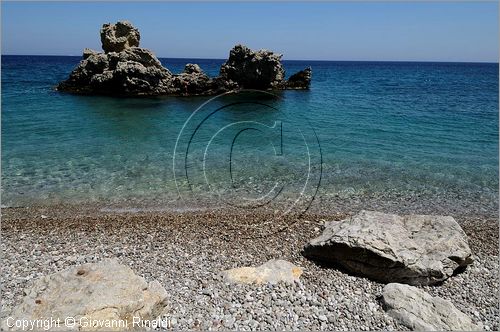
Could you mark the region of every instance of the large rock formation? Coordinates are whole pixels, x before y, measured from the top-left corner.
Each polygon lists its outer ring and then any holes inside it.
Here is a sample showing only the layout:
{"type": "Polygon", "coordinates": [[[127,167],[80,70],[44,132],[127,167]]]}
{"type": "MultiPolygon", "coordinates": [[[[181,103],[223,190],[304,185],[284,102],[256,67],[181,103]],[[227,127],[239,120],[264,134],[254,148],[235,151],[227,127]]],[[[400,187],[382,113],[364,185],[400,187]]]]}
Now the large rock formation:
{"type": "Polygon", "coordinates": [[[473,324],[470,318],[456,308],[451,302],[438,297],[433,297],[424,291],[412,286],[395,283],[391,283],[384,287],[382,295],[382,301],[384,308],[390,316],[397,320],[404,325],[413,330],[438,331],[456,331],[460,330],[471,331],[476,331],[482,329],[482,326],[473,324]]]}
{"type": "Polygon", "coordinates": [[[132,95],[136,96],[147,95],[157,95],[166,94],[170,92],[172,74],[165,68],[161,64],[151,51],[137,47],[124,49],[120,52],[100,53],[94,53],[86,49],[84,53],[84,58],[66,81],[61,82],[57,88],[58,90],[82,94],[125,95],[132,95]]]}
{"type": "Polygon", "coordinates": [[[471,251],[469,247],[466,234],[452,217],[446,216],[414,215],[402,216],[366,211],[362,211],[353,217],[340,221],[328,222],[322,235],[310,241],[304,252],[305,256],[326,262],[337,264],[354,273],[384,282],[400,282],[415,285],[426,285],[438,283],[453,275],[455,271],[472,263],[471,251]]]}
{"type": "Polygon", "coordinates": [[[83,59],[70,75],[68,79],[58,84],[57,90],[80,94],[91,94],[133,96],[177,95],[213,95],[228,91],[248,88],[265,90],[278,89],[308,89],[311,81],[311,72],[310,68],[291,76],[290,81],[285,81],[285,72],[281,62],[281,55],[268,51],[263,50],[255,52],[242,45],[235,46],[230,52],[229,59],[221,67],[220,76],[212,78],[205,74],[197,64],[187,64],[184,72],[177,75],[171,74],[169,70],[163,67],[160,62],[151,51],[139,47],[140,33],[131,23],[124,21],[113,24],[104,24],[101,30],[101,40],[104,53],[100,53],[86,48],[83,53],[83,59]]]}
{"type": "Polygon", "coordinates": [[[147,283],[144,278],[137,276],[130,267],[120,264],[114,259],[108,259],[97,263],[85,264],[67,269],[67,270],[43,277],[37,280],[25,291],[26,295],[21,304],[14,308],[8,319],[2,322],[2,330],[16,329],[12,322],[24,320],[32,321],[48,319],[59,320],[61,324],[52,326],[52,330],[64,330],[101,331],[137,329],[137,323],[143,320],[150,321],[163,314],[166,303],[167,294],[165,289],[156,281],[147,283]],[[75,320],[69,322],[65,321],[68,317],[75,320]]]}
{"type": "Polygon", "coordinates": [[[228,270],[221,272],[224,279],[231,282],[249,284],[259,284],[266,283],[275,284],[279,282],[292,283],[298,281],[303,272],[301,268],[287,261],[278,259],[274,259],[256,267],[241,267],[228,270]]]}
{"type": "Polygon", "coordinates": [[[247,47],[242,45],[236,45],[230,52],[229,58],[221,67],[220,72],[220,76],[227,80],[232,81],[237,83],[239,87],[249,89],[259,89],[263,90],[272,89],[282,89],[284,86],[285,71],[281,62],[282,55],[271,52],[267,50],[261,50],[254,52],[247,47]]]}

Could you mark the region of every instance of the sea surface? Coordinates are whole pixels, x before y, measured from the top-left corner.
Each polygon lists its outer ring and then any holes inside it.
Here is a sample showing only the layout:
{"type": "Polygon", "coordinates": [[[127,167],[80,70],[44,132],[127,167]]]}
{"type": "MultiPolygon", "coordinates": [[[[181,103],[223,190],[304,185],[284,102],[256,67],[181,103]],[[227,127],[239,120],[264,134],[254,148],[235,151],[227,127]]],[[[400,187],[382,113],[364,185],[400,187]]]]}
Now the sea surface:
{"type": "MultiPolygon", "coordinates": [[[[216,97],[116,98],[72,95],[55,91],[54,85],[66,78],[79,61],[81,57],[35,56],[2,56],[1,153],[2,188],[2,206],[17,206],[94,203],[125,208],[143,206],[160,207],[185,196],[217,199],[234,206],[255,206],[286,198],[295,201],[315,197],[316,204],[323,202],[365,202],[372,207],[375,201],[436,207],[437,212],[465,209],[475,213],[496,214],[498,209],[498,104],[498,64],[472,63],[362,62],[284,61],[287,76],[310,65],[314,71],[310,91],[284,91],[270,95],[254,92],[216,97]]],[[[193,59],[159,59],[174,73],[182,72],[185,63],[198,63],[209,75],[216,75],[223,60],[193,59]]]]}

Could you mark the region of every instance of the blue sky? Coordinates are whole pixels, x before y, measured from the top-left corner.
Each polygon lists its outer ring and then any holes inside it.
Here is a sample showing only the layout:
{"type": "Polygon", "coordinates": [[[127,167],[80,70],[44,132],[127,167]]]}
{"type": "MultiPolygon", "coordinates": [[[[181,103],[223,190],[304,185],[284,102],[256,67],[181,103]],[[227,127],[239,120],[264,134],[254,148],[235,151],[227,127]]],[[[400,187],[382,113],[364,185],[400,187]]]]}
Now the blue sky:
{"type": "Polygon", "coordinates": [[[284,54],[285,59],[323,60],[480,61],[498,62],[498,2],[463,3],[396,3],[392,2],[370,3],[353,2],[307,3],[261,3],[192,3],[155,2],[145,3],[117,2],[101,3],[52,2],[46,3],[2,2],[2,54],[81,55],[83,48],[88,47],[100,50],[99,30],[102,23],[126,19],[138,27],[141,33],[141,46],[149,48],[162,57],[226,58],[231,47],[240,42],[252,48],[267,48],[284,54]]]}

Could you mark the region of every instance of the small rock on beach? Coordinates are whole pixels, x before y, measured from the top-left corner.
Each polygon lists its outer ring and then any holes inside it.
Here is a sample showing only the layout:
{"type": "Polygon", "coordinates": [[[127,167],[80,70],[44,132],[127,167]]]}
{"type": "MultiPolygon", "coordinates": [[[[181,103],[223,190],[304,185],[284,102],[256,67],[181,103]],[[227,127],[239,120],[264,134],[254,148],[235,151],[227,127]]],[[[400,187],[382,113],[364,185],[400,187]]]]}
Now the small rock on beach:
{"type": "Polygon", "coordinates": [[[275,284],[279,282],[293,283],[293,282],[298,281],[303,272],[301,268],[287,261],[278,259],[273,259],[257,267],[244,267],[236,268],[225,271],[221,273],[226,280],[237,283],[252,284],[261,284],[266,283],[275,284]]]}
{"type": "Polygon", "coordinates": [[[426,330],[430,331],[447,330],[464,330],[473,331],[482,329],[483,327],[472,323],[471,319],[459,310],[449,301],[438,297],[434,297],[416,287],[397,283],[390,283],[384,287],[382,294],[382,299],[384,307],[388,314],[399,321],[406,326],[413,330],[426,330]]]}

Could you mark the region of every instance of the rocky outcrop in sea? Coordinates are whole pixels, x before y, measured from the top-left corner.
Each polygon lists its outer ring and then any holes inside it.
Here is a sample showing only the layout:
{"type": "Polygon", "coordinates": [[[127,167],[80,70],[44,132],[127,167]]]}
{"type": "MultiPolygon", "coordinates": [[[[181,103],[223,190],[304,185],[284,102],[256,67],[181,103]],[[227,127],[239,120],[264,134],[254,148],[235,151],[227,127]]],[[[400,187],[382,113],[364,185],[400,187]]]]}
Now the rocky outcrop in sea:
{"type": "Polygon", "coordinates": [[[105,52],[101,53],[86,48],[83,53],[83,59],[71,73],[68,79],[58,84],[56,90],[77,94],[100,95],[134,96],[183,95],[213,95],[229,91],[243,89],[275,90],[292,89],[308,89],[311,81],[311,67],[290,76],[289,80],[285,80],[285,71],[281,61],[282,55],[266,50],[253,51],[244,45],[236,45],[230,52],[229,58],[221,67],[219,76],[213,78],[204,73],[197,64],[187,64],[183,73],[173,75],[158,59],[150,50],[139,47],[140,39],[140,33],[130,22],[121,21],[114,24],[104,24],[100,32],[102,47],[105,52]]]}

